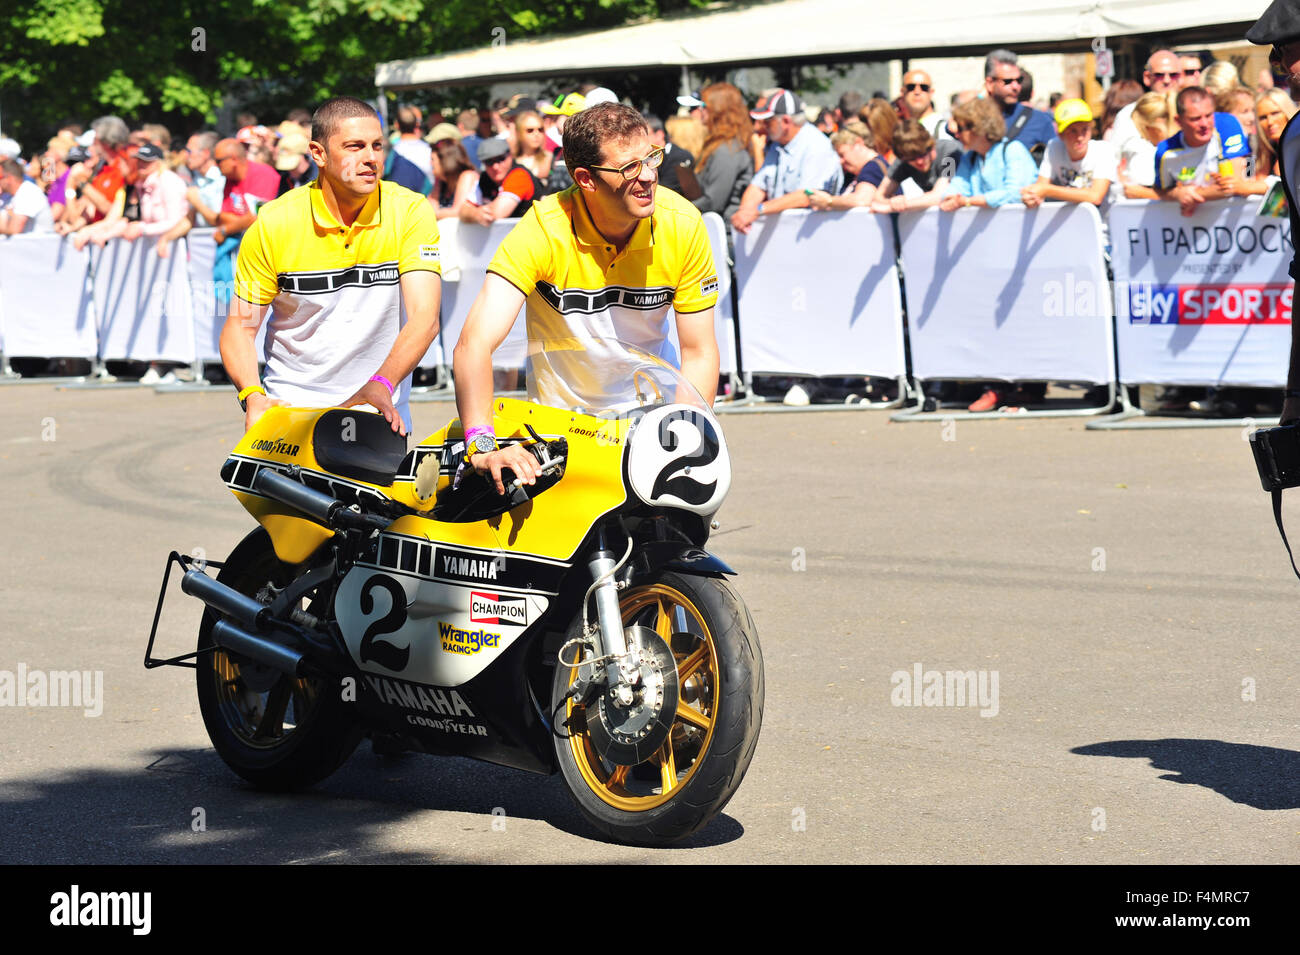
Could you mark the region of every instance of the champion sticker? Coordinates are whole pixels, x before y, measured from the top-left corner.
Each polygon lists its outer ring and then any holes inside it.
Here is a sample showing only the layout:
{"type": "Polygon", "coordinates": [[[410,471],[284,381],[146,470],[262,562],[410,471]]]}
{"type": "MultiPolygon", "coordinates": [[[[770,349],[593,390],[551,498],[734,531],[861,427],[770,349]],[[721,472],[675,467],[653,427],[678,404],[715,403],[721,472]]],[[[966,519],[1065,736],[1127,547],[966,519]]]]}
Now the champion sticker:
{"type": "Polygon", "coordinates": [[[700,284],[701,295],[706,295],[713,294],[718,292],[718,283],[717,276],[715,275],[702,280],[700,284]]]}
{"type": "Polygon", "coordinates": [[[421,259],[427,261],[440,259],[440,252],[437,245],[421,245],[419,248],[419,255],[421,259]]]}

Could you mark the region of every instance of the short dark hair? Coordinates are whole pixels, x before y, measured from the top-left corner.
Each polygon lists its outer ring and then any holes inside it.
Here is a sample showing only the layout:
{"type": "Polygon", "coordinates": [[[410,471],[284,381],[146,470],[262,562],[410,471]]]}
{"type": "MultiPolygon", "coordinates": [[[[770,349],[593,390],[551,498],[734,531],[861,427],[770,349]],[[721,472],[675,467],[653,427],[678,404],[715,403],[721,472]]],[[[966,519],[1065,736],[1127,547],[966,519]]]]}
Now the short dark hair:
{"type": "Polygon", "coordinates": [[[841,119],[847,120],[856,116],[866,103],[865,95],[855,90],[851,90],[842,94],[838,101],[838,107],[841,119]]]}
{"type": "Polygon", "coordinates": [[[338,124],[344,120],[354,118],[379,118],[373,106],[358,98],[347,96],[340,96],[328,100],[319,106],[312,118],[311,127],[311,139],[325,146],[330,137],[336,132],[338,124]]]}
{"type": "Polygon", "coordinates": [[[649,131],[654,132],[663,131],[665,127],[662,119],[658,116],[654,114],[644,114],[644,118],[649,131]]]}
{"type": "Polygon", "coordinates": [[[917,120],[907,119],[902,122],[894,135],[893,144],[896,157],[901,160],[908,161],[915,160],[926,154],[935,144],[934,138],[917,120]]]}
{"type": "Polygon", "coordinates": [[[403,106],[398,109],[396,116],[397,127],[399,132],[405,134],[410,134],[415,132],[419,128],[420,122],[418,115],[414,109],[408,106],[403,106]]]}
{"type": "Polygon", "coordinates": [[[1214,100],[1213,94],[1203,87],[1197,86],[1192,86],[1185,88],[1178,93],[1176,100],[1176,105],[1177,115],[1182,116],[1185,110],[1185,104],[1189,101],[1207,99],[1213,102],[1214,100]]]}
{"type": "Polygon", "coordinates": [[[638,133],[648,135],[649,131],[645,120],[635,108],[617,103],[600,103],[570,117],[564,126],[563,139],[564,160],[569,170],[603,164],[603,148],[606,143],[626,141],[638,133]]]}
{"type": "Polygon", "coordinates": [[[25,174],[22,165],[14,159],[6,158],[0,162],[0,175],[17,177],[20,181],[25,178],[25,174]]]}

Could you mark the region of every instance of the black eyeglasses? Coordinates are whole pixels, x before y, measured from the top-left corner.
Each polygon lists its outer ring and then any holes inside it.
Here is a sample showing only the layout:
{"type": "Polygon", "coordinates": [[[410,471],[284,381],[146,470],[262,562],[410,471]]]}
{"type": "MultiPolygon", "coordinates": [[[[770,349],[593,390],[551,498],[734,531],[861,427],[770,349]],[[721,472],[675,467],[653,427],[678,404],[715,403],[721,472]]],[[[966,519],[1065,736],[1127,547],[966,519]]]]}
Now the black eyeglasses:
{"type": "Polygon", "coordinates": [[[641,175],[643,163],[649,170],[654,170],[660,167],[664,158],[664,149],[656,148],[645,159],[633,160],[620,167],[588,166],[590,170],[608,171],[620,173],[624,180],[630,181],[638,179],[641,175]]]}
{"type": "Polygon", "coordinates": [[[1023,82],[1023,76],[1017,76],[1003,79],[995,78],[995,81],[1004,85],[1021,85],[1023,82]]]}
{"type": "Polygon", "coordinates": [[[1152,72],[1151,74],[1153,78],[1162,79],[1180,79],[1184,74],[1180,71],[1176,72],[1152,72]]]}
{"type": "Polygon", "coordinates": [[[919,90],[927,92],[931,91],[931,85],[920,83],[908,83],[904,85],[904,90],[908,92],[919,90]]]}

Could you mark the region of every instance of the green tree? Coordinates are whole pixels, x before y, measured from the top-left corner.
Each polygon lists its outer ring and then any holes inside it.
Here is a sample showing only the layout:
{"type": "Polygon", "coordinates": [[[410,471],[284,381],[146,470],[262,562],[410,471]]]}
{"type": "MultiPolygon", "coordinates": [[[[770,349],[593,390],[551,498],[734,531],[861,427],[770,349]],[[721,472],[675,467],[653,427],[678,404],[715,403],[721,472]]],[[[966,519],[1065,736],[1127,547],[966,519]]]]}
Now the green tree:
{"type": "Polygon", "coordinates": [[[0,14],[0,126],[32,152],[66,120],[87,121],[110,111],[132,122],[160,121],[179,134],[216,121],[220,108],[235,103],[269,119],[340,93],[374,96],[374,67],[379,62],[489,45],[502,28],[511,39],[611,27],[636,19],[703,5],[707,0],[561,0],[540,4],[533,0],[323,0],[214,0],[201,4],[186,0],[29,0],[0,14]]]}

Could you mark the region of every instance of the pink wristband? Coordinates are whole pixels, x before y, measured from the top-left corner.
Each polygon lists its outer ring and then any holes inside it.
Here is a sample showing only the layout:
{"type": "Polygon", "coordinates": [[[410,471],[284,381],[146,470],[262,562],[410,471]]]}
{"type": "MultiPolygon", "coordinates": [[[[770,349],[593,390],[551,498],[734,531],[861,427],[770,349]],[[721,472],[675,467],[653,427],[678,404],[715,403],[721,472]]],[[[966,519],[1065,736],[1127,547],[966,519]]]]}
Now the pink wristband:
{"type": "Polygon", "coordinates": [[[484,426],[479,426],[466,429],[464,439],[467,446],[473,442],[477,437],[483,434],[487,434],[495,437],[492,427],[484,426]]]}
{"type": "Polygon", "coordinates": [[[395,387],[388,379],[381,375],[375,374],[368,380],[380,382],[390,390],[390,395],[395,392],[395,387]]]}

